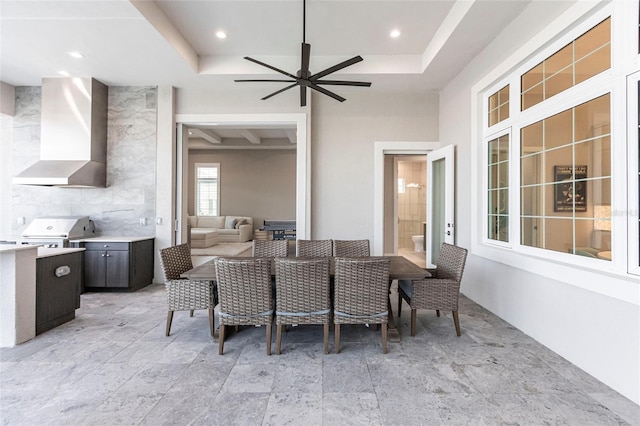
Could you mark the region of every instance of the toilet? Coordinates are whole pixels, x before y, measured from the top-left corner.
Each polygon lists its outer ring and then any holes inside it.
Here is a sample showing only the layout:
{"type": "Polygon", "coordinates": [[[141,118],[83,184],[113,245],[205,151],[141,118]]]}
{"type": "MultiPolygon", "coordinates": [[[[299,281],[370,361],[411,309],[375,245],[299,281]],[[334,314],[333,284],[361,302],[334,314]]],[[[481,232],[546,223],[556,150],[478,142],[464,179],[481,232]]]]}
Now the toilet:
{"type": "Polygon", "coordinates": [[[424,240],[424,236],[422,235],[415,235],[411,237],[414,244],[414,251],[417,252],[422,252],[424,251],[423,246],[424,240]]]}

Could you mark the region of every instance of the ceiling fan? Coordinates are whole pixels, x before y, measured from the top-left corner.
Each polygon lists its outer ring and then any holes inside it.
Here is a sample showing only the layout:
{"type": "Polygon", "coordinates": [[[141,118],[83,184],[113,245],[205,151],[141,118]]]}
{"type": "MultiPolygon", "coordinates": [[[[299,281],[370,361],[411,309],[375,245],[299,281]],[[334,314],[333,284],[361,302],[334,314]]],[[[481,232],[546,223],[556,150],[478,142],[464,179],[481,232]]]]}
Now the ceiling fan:
{"type": "Polygon", "coordinates": [[[296,76],[273,66],[249,57],[243,57],[247,60],[273,70],[290,78],[288,79],[239,79],[233,81],[238,82],[282,82],[291,84],[260,99],[265,100],[296,86],[300,86],[300,107],[306,106],[306,89],[307,87],[331,97],[341,102],[345,101],[346,99],[329,90],[325,89],[322,85],[354,86],[370,87],[372,83],[368,82],[333,80],[321,80],[321,78],[354,64],[363,61],[363,58],[359,55],[314,74],[309,71],[310,53],[311,45],[306,43],[306,0],[303,0],[303,39],[301,53],[301,67],[296,76]]]}

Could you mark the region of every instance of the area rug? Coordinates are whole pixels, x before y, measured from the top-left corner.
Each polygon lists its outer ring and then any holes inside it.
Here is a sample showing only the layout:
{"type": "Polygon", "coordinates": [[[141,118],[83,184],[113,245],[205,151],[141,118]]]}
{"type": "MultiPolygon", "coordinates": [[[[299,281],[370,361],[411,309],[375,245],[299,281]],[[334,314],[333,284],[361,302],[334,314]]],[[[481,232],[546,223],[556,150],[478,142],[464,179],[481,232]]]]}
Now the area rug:
{"type": "Polygon", "coordinates": [[[252,242],[244,242],[242,243],[219,243],[213,246],[206,248],[191,248],[191,256],[250,256],[251,254],[252,242]]]}

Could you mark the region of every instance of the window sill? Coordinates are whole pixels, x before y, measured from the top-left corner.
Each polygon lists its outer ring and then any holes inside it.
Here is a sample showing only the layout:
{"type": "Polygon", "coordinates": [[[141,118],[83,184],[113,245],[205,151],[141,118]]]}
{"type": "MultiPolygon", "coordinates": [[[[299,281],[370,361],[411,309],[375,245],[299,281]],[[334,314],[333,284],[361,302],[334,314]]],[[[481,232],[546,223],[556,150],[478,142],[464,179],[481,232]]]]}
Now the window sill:
{"type": "Polygon", "coordinates": [[[614,263],[610,261],[596,258],[590,258],[567,254],[553,252],[553,258],[538,255],[535,249],[518,251],[512,249],[481,244],[475,244],[471,251],[471,254],[496,262],[581,288],[590,291],[640,306],[640,280],[638,276],[614,269],[614,263]]]}

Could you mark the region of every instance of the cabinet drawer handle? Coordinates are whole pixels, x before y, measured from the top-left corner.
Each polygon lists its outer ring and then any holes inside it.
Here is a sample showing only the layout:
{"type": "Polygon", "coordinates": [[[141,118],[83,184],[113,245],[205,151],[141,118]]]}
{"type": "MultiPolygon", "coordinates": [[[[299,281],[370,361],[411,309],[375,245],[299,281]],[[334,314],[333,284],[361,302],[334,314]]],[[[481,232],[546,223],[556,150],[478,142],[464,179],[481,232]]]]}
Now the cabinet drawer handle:
{"type": "Polygon", "coordinates": [[[108,244],[104,244],[104,248],[108,248],[110,246],[108,244]]]}
{"type": "Polygon", "coordinates": [[[106,254],[106,257],[110,257],[110,255],[108,254],[106,254]]]}
{"type": "Polygon", "coordinates": [[[101,257],[105,257],[105,256],[104,252],[102,255],[101,253],[101,257]]]}
{"type": "Polygon", "coordinates": [[[71,269],[69,266],[65,265],[66,266],[61,266],[57,268],[56,267],[55,273],[56,277],[62,277],[70,274],[71,273],[71,269]]]}

